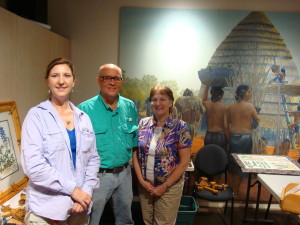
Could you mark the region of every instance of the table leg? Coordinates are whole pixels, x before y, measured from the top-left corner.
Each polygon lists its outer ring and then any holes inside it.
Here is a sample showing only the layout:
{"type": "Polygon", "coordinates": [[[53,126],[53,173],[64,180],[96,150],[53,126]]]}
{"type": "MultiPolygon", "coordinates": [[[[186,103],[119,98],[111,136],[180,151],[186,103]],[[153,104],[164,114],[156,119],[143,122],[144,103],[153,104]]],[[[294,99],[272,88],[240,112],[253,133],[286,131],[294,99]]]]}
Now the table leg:
{"type": "Polygon", "coordinates": [[[248,181],[247,188],[246,199],[244,211],[244,215],[243,220],[247,220],[248,207],[250,195],[251,182],[251,178],[252,174],[250,172],[248,175],[248,181]]]}
{"type": "Polygon", "coordinates": [[[261,188],[261,184],[262,183],[258,182],[258,186],[257,197],[256,203],[255,216],[255,220],[257,220],[257,216],[259,208],[260,200],[261,188]]]}
{"type": "Polygon", "coordinates": [[[268,203],[267,209],[265,215],[265,219],[269,218],[268,217],[268,215],[270,207],[272,201],[272,197],[273,197],[271,193],[270,196],[268,203]]]}
{"type": "Polygon", "coordinates": [[[260,224],[273,224],[274,222],[275,221],[265,219],[263,220],[258,220],[257,217],[258,212],[259,208],[260,195],[261,191],[261,183],[258,181],[256,181],[252,184],[251,185],[252,175],[253,174],[249,173],[248,180],[247,189],[246,200],[245,205],[243,222],[245,223],[260,224]],[[256,203],[255,215],[254,219],[249,219],[247,218],[248,210],[250,195],[250,189],[256,185],[257,183],[258,185],[258,189],[256,203]]]}
{"type": "Polygon", "coordinates": [[[185,189],[186,193],[184,194],[189,195],[193,195],[193,191],[196,180],[196,172],[194,171],[190,172],[188,172],[188,181],[186,182],[187,184],[186,191],[185,189]]]}

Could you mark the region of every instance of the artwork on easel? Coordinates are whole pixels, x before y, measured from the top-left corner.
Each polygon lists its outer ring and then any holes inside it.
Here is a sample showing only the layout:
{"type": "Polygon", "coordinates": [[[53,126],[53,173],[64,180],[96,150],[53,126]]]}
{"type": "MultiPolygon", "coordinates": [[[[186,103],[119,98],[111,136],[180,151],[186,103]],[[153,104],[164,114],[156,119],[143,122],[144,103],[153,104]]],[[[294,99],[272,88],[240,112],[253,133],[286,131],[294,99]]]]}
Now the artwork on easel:
{"type": "Polygon", "coordinates": [[[14,196],[24,188],[27,184],[28,179],[25,175],[22,169],[20,162],[20,158],[21,128],[15,101],[8,102],[0,103],[0,204],[2,204],[14,196]]]}
{"type": "Polygon", "coordinates": [[[4,120],[0,120],[0,179],[2,180],[19,170],[19,167],[17,162],[16,149],[15,149],[13,144],[12,139],[11,129],[9,125],[9,121],[6,119],[4,120]]]}

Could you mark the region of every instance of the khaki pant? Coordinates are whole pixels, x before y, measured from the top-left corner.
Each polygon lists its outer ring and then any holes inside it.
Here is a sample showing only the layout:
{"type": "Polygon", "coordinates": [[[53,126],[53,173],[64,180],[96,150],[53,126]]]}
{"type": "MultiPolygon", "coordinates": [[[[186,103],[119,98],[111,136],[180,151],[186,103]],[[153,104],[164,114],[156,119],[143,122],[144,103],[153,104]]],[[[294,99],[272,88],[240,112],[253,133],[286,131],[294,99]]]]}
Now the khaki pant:
{"type": "MultiPolygon", "coordinates": [[[[56,225],[53,221],[47,218],[42,217],[38,216],[31,212],[26,212],[25,219],[25,224],[28,225],[56,225]]],[[[56,224],[59,225],[88,225],[89,221],[89,215],[71,215],[68,219],[64,221],[60,221],[57,223],[56,224]]]]}
{"type": "Polygon", "coordinates": [[[145,190],[140,184],[139,186],[139,194],[143,217],[144,223],[147,225],[173,225],[175,224],[178,211],[182,194],[184,182],[181,180],[176,184],[172,186],[160,197],[156,197],[150,196],[150,193],[145,190]]]}

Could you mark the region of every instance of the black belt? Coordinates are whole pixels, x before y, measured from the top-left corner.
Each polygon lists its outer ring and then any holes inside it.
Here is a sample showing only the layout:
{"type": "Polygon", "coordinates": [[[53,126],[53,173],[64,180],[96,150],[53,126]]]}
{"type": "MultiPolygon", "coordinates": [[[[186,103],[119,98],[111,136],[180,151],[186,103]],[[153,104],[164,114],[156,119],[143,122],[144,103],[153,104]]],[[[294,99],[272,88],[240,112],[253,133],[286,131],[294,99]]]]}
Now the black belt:
{"type": "Polygon", "coordinates": [[[99,173],[112,173],[114,174],[122,172],[124,169],[128,167],[129,163],[127,163],[121,166],[110,169],[104,169],[100,168],[99,171],[99,173]]]}

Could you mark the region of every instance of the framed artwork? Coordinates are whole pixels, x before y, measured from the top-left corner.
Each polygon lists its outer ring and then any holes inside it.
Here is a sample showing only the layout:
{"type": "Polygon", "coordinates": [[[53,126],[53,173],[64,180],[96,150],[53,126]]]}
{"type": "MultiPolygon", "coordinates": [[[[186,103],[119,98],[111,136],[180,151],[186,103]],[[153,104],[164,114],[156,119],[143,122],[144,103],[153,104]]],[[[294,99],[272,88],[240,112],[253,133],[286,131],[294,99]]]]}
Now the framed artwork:
{"type": "Polygon", "coordinates": [[[17,110],[16,103],[12,101],[10,102],[6,102],[0,103],[0,205],[15,195],[27,185],[27,180],[29,180],[25,176],[20,164],[20,155],[21,133],[21,129],[20,122],[17,110]]]}

